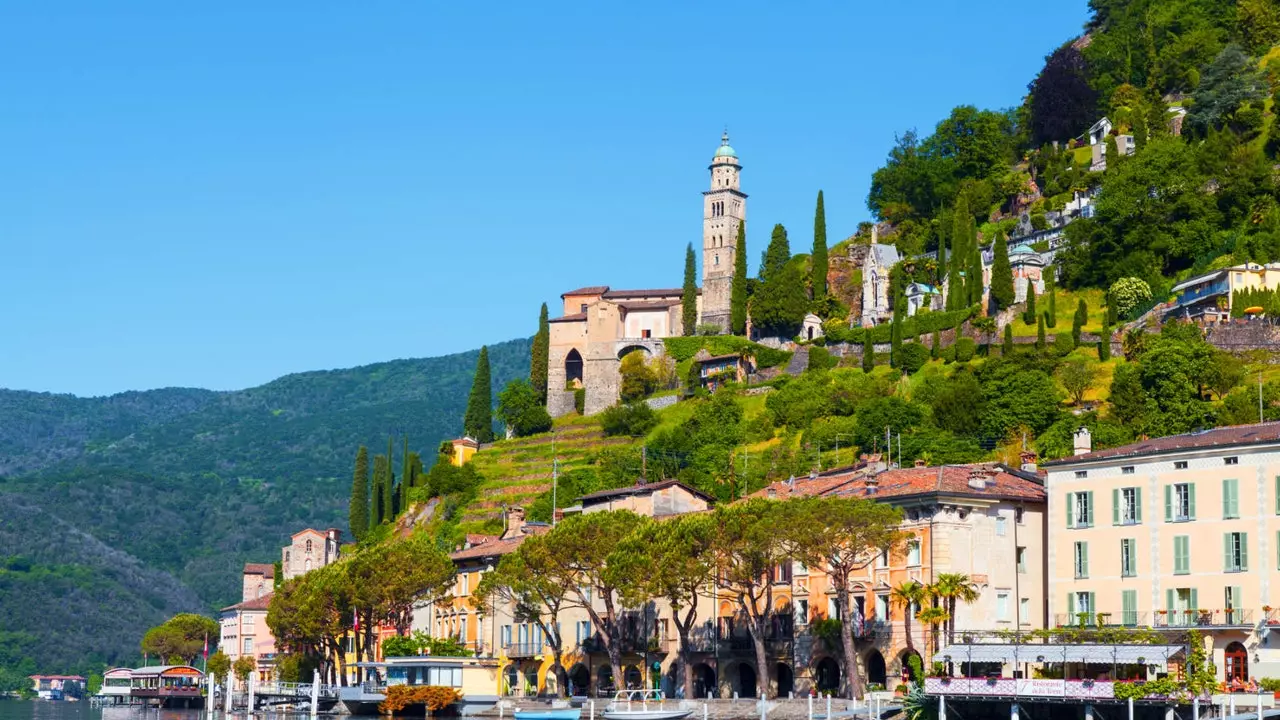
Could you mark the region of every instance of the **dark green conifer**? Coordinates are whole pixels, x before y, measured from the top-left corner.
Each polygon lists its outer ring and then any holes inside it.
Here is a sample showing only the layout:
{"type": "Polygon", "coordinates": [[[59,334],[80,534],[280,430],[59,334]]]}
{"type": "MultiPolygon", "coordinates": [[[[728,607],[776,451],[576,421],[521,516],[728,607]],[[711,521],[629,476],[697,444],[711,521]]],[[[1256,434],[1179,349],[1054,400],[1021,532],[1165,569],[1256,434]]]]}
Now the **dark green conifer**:
{"type": "Polygon", "coordinates": [[[545,403],[547,399],[549,347],[549,321],[547,304],[543,303],[540,310],[537,332],[533,339],[531,351],[530,382],[536,391],[541,402],[545,403]]]}
{"type": "Polygon", "coordinates": [[[935,329],[932,334],[930,356],[933,360],[939,357],[941,350],[940,341],[940,332],[935,329]]]}
{"type": "Polygon", "coordinates": [[[1015,296],[1011,266],[1009,258],[1007,238],[1003,232],[998,231],[993,244],[993,258],[992,273],[990,285],[990,304],[993,312],[998,312],[1014,304],[1015,296]]]}
{"type": "Polygon", "coordinates": [[[1056,328],[1056,285],[1051,272],[1046,275],[1044,280],[1049,297],[1049,303],[1047,315],[1047,326],[1050,328],[1056,328]]]}
{"type": "Polygon", "coordinates": [[[358,542],[364,538],[370,524],[369,502],[370,482],[369,473],[368,452],[366,446],[359,446],[356,459],[349,505],[349,526],[354,539],[358,542]]]}
{"type": "Polygon", "coordinates": [[[1002,357],[1006,357],[1013,352],[1014,344],[1012,326],[1012,321],[1011,323],[1006,324],[1004,329],[1002,349],[1002,357]]]}
{"type": "Polygon", "coordinates": [[[1046,346],[1045,317],[1042,314],[1037,321],[1037,338],[1035,346],[1037,350],[1044,350],[1046,346]]]}
{"type": "Polygon", "coordinates": [[[875,362],[874,353],[874,345],[870,328],[865,328],[863,332],[862,357],[862,368],[864,372],[869,373],[874,369],[875,362]]]}
{"type": "Polygon", "coordinates": [[[746,334],[747,308],[747,278],[747,264],[745,226],[745,221],[739,221],[738,226],[734,263],[734,273],[731,286],[731,306],[730,333],[741,336],[746,334]]]}
{"type": "Polygon", "coordinates": [[[980,249],[975,242],[971,248],[970,260],[967,275],[969,292],[968,305],[981,305],[984,289],[984,283],[983,268],[980,249]]]}
{"type": "Polygon", "coordinates": [[[1075,312],[1073,318],[1073,322],[1071,334],[1075,345],[1079,346],[1081,334],[1084,327],[1088,320],[1088,310],[1086,301],[1082,298],[1080,298],[1075,312]]]}
{"type": "Polygon", "coordinates": [[[378,454],[374,457],[373,468],[373,478],[371,500],[370,529],[375,528],[386,520],[387,514],[385,501],[387,496],[384,486],[386,479],[387,458],[378,454]]]}
{"type": "Polygon", "coordinates": [[[697,292],[696,257],[691,243],[688,243],[686,251],[682,297],[682,312],[683,334],[687,336],[695,335],[697,320],[697,292]]]}
{"type": "Polygon", "coordinates": [[[399,510],[402,513],[408,510],[410,498],[410,491],[412,487],[412,459],[408,447],[407,433],[403,438],[402,457],[402,465],[401,478],[399,486],[399,510]]]}
{"type": "Polygon", "coordinates": [[[1112,333],[1110,325],[1104,324],[1101,331],[1098,348],[1098,356],[1100,361],[1105,362],[1109,361],[1111,354],[1111,335],[1112,333]]]}
{"type": "Polygon", "coordinates": [[[481,346],[463,423],[464,434],[480,442],[484,443],[493,441],[492,418],[492,391],[487,346],[481,346]]]}
{"type": "Polygon", "coordinates": [[[761,281],[767,281],[771,277],[777,275],[788,262],[791,257],[787,232],[783,224],[776,224],[772,231],[771,240],[766,250],[759,276],[761,281]]]}
{"type": "MultiPolygon", "coordinates": [[[[936,264],[936,284],[938,288],[942,288],[947,280],[947,243],[945,237],[940,237],[936,264]]],[[[944,300],[944,310],[945,308],[945,298],[944,300]]]]}
{"type": "Polygon", "coordinates": [[[1028,282],[1026,290],[1026,299],[1025,308],[1023,316],[1024,323],[1028,325],[1033,324],[1039,316],[1036,310],[1036,297],[1034,283],[1028,282]]]}
{"type": "Polygon", "coordinates": [[[900,356],[902,343],[902,323],[896,317],[891,323],[890,367],[898,368],[902,360],[900,356]]]}
{"type": "Polygon", "coordinates": [[[393,470],[394,452],[394,442],[393,437],[389,436],[386,468],[385,472],[386,476],[383,484],[384,496],[384,505],[386,509],[385,520],[394,521],[398,514],[398,494],[395,475],[393,470]]]}
{"type": "Polygon", "coordinates": [[[814,227],[814,238],[811,259],[811,277],[812,299],[816,301],[824,299],[827,293],[828,252],[823,192],[819,189],[816,205],[814,227]]]}

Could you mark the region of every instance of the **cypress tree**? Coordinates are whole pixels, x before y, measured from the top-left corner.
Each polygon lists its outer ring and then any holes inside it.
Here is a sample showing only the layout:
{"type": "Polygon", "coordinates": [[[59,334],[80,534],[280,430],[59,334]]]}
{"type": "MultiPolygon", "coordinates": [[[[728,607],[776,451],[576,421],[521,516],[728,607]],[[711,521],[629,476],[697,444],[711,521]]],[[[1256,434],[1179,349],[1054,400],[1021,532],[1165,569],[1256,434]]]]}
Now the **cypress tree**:
{"type": "Polygon", "coordinates": [[[941,351],[940,344],[940,332],[936,329],[932,332],[930,357],[936,360],[939,356],[941,351]]]}
{"type": "Polygon", "coordinates": [[[389,436],[388,441],[388,449],[385,473],[385,481],[383,485],[384,494],[385,520],[394,521],[398,514],[397,504],[398,496],[395,475],[393,470],[394,452],[394,442],[393,437],[389,436]]]}
{"type": "Polygon", "coordinates": [[[901,361],[900,354],[902,342],[902,333],[901,322],[895,317],[891,324],[891,345],[890,366],[895,368],[899,367],[901,361]]]}
{"type": "Polygon", "coordinates": [[[966,199],[962,195],[957,198],[953,213],[950,272],[946,302],[946,310],[957,310],[968,306],[968,287],[964,277],[970,254],[967,240],[969,235],[968,224],[972,220],[966,199]]]}
{"type": "Polygon", "coordinates": [[[542,303],[540,312],[537,332],[533,339],[531,351],[530,382],[538,394],[540,402],[545,403],[547,399],[548,382],[549,328],[548,309],[546,303],[542,303]]]}
{"type": "Polygon", "coordinates": [[[990,285],[990,296],[992,311],[997,312],[1010,306],[1014,303],[1015,295],[1011,266],[1009,258],[1007,238],[1003,232],[997,232],[993,247],[993,256],[992,275],[990,285]]]}
{"type": "Polygon", "coordinates": [[[1111,348],[1111,326],[1105,323],[1102,329],[1098,347],[1098,356],[1100,361],[1105,362],[1109,361],[1111,348]]]}
{"type": "Polygon", "coordinates": [[[1049,328],[1056,328],[1056,284],[1051,273],[1045,279],[1046,286],[1049,296],[1049,303],[1047,317],[1047,323],[1049,328]]]}
{"type": "Polygon", "coordinates": [[[375,528],[385,520],[387,515],[385,501],[387,495],[384,489],[387,461],[384,456],[379,455],[374,457],[373,470],[373,483],[371,499],[372,509],[370,516],[370,529],[375,528]]]}
{"type": "Polygon", "coordinates": [[[349,505],[349,525],[351,533],[357,542],[364,538],[370,524],[369,503],[370,481],[367,448],[362,445],[358,449],[353,476],[353,480],[349,505]]]}
{"type": "Polygon", "coordinates": [[[869,373],[874,369],[875,362],[874,357],[874,345],[870,328],[864,328],[862,351],[862,368],[864,372],[869,373]]]}
{"type": "Polygon", "coordinates": [[[1038,317],[1037,324],[1037,331],[1036,350],[1044,350],[1046,346],[1045,320],[1043,315],[1038,317]]]}
{"type": "Polygon", "coordinates": [[[493,441],[492,418],[492,393],[487,346],[482,346],[479,353],[473,381],[463,422],[464,434],[482,443],[493,441]]]}
{"type": "MultiPolygon", "coordinates": [[[[936,282],[938,289],[944,286],[947,276],[947,245],[945,237],[940,237],[939,242],[936,267],[936,282]]],[[[944,310],[945,308],[945,297],[944,299],[944,310]]]]}
{"type": "Polygon", "coordinates": [[[1005,324],[1002,348],[1002,357],[1007,356],[1013,352],[1014,344],[1013,338],[1012,323],[1005,324]]]}
{"type": "Polygon", "coordinates": [[[692,244],[688,243],[686,252],[684,272],[684,279],[682,293],[682,312],[683,334],[687,336],[695,335],[697,320],[697,305],[696,260],[692,244]]]}
{"type": "Polygon", "coordinates": [[[1036,311],[1036,299],[1034,283],[1028,282],[1027,289],[1027,293],[1025,310],[1023,316],[1024,323],[1029,325],[1035,322],[1038,315],[1036,311]]]}
{"type": "Polygon", "coordinates": [[[731,334],[742,336],[746,334],[747,307],[747,264],[745,226],[745,221],[739,221],[738,226],[734,264],[734,273],[731,286],[731,334]]]}
{"type": "Polygon", "coordinates": [[[402,466],[399,497],[399,504],[400,512],[406,512],[409,506],[409,493],[412,486],[412,464],[408,445],[407,434],[403,436],[402,459],[402,466]]]}
{"type": "Polygon", "coordinates": [[[777,275],[791,258],[787,233],[785,227],[781,224],[776,224],[772,231],[771,240],[766,250],[760,273],[760,280],[767,282],[769,278],[777,275]]]}
{"type": "Polygon", "coordinates": [[[823,192],[819,189],[816,205],[814,227],[814,238],[811,259],[811,283],[813,300],[823,300],[827,294],[828,253],[823,192]]]}
{"type": "Polygon", "coordinates": [[[1078,302],[1077,308],[1073,316],[1072,335],[1075,345],[1079,346],[1082,330],[1088,319],[1088,310],[1086,301],[1082,297],[1078,302]]]}
{"type": "Polygon", "coordinates": [[[981,257],[981,251],[975,242],[972,246],[967,278],[969,291],[968,305],[981,305],[984,288],[983,267],[981,257]]]}

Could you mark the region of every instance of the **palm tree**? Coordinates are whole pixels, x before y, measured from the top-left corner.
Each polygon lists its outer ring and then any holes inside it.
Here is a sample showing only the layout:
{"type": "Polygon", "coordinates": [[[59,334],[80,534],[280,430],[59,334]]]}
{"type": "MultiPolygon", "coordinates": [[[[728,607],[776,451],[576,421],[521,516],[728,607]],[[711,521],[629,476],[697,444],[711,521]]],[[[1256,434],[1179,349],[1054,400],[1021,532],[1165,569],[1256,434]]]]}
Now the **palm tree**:
{"type": "Polygon", "coordinates": [[[947,628],[948,644],[954,643],[955,621],[957,603],[962,601],[966,604],[974,603],[980,596],[974,587],[971,579],[967,574],[959,573],[939,573],[936,581],[930,588],[930,593],[943,602],[948,615],[947,628]]]}
{"type": "Polygon", "coordinates": [[[927,649],[926,657],[931,658],[939,651],[938,642],[939,626],[945,624],[950,617],[944,608],[938,606],[935,602],[932,606],[924,609],[918,614],[917,619],[926,624],[930,627],[931,647],[927,649]]]}
{"type": "Polygon", "coordinates": [[[925,586],[917,581],[912,580],[900,584],[891,590],[891,600],[903,608],[904,626],[906,637],[907,649],[915,651],[911,623],[913,609],[921,607],[928,593],[925,586]]]}

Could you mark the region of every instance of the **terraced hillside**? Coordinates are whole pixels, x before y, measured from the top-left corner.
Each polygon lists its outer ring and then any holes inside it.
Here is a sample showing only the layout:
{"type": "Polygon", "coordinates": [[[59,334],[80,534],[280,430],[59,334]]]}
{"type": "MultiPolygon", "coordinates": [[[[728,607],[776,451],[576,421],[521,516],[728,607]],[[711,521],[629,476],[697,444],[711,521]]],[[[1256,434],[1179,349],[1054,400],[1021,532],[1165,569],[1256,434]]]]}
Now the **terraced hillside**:
{"type": "Polygon", "coordinates": [[[602,450],[633,445],[636,441],[625,437],[605,437],[597,419],[576,417],[557,424],[553,432],[517,439],[499,441],[483,447],[473,460],[475,468],[484,480],[479,489],[479,498],[465,508],[460,519],[462,529],[467,532],[492,532],[499,527],[501,510],[504,505],[530,505],[552,488],[553,461],[557,460],[561,477],[575,470],[592,466],[602,450]]]}

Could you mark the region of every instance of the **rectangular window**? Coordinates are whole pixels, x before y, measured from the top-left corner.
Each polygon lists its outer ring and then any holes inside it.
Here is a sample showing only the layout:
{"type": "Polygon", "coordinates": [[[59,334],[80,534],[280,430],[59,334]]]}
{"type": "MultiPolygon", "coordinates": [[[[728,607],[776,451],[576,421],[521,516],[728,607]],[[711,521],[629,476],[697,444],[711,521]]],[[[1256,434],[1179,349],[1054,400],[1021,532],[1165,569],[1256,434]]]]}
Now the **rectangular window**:
{"type": "Polygon", "coordinates": [[[1088,577],[1088,546],[1087,542],[1074,542],[1074,576],[1079,579],[1088,577]]]}
{"type": "Polygon", "coordinates": [[[1123,577],[1135,577],[1137,574],[1137,562],[1136,555],[1137,543],[1136,539],[1127,538],[1121,540],[1121,573],[1123,577]]]}
{"type": "Polygon", "coordinates": [[[1122,612],[1121,623],[1127,627],[1133,627],[1138,624],[1137,609],[1137,590],[1122,590],[1122,612]]]}
{"type": "Polygon", "coordinates": [[[254,648],[253,637],[243,637],[242,654],[247,655],[253,655],[254,648]]]}
{"type": "Polygon", "coordinates": [[[1224,458],[1224,465],[1238,465],[1238,457],[1234,456],[1224,458]]]}
{"type": "Polygon", "coordinates": [[[1026,559],[1027,551],[1027,547],[1016,547],[1016,554],[1017,572],[1023,574],[1027,573],[1027,564],[1026,559]]]}
{"type": "Polygon", "coordinates": [[[913,540],[908,543],[907,550],[907,564],[910,566],[917,566],[921,564],[921,551],[920,542],[917,540],[913,540]]]}
{"type": "Polygon", "coordinates": [[[996,536],[1002,537],[1006,535],[1006,518],[1002,517],[996,517],[996,536]]]}
{"type": "Polygon", "coordinates": [[[641,336],[643,339],[647,339],[651,338],[651,329],[641,329],[641,336]]]}
{"type": "Polygon", "coordinates": [[[467,596],[469,593],[469,576],[465,573],[461,573],[459,576],[459,584],[460,596],[467,596]]]}
{"type": "Polygon", "coordinates": [[[252,630],[255,626],[255,615],[245,613],[243,617],[244,630],[247,632],[252,630]]]}
{"type": "Polygon", "coordinates": [[[796,622],[803,625],[808,623],[809,612],[807,599],[798,599],[795,606],[796,614],[796,622]]]}
{"type": "Polygon", "coordinates": [[[1134,474],[1135,470],[1135,466],[1122,466],[1122,474],[1129,475],[1134,474]]]}
{"type": "MultiPolygon", "coordinates": [[[[1094,611],[1093,592],[1080,591],[1068,594],[1068,607],[1069,613],[1078,616],[1082,614],[1085,616],[1085,624],[1092,624],[1092,614],[1094,611]]],[[[1076,621],[1080,620],[1077,616],[1076,621]]]]}
{"type": "Polygon", "coordinates": [[[1091,490],[1082,492],[1067,493],[1068,528],[1080,528],[1093,526],[1093,503],[1091,490]]]}
{"type": "Polygon", "coordinates": [[[1189,536],[1174,536],[1174,574],[1190,574],[1190,561],[1189,536]]]}
{"type": "Polygon", "coordinates": [[[1024,598],[1026,597],[1020,599],[1019,603],[1020,619],[1020,624],[1030,624],[1030,598],[1024,598]]]}
{"type": "Polygon", "coordinates": [[[1136,487],[1112,489],[1113,515],[1113,524],[1120,525],[1131,525],[1141,523],[1141,489],[1136,487]]]}
{"type": "Polygon", "coordinates": [[[889,567],[889,552],[886,548],[877,556],[876,563],[876,569],[882,569],[889,567]]]}
{"type": "Polygon", "coordinates": [[[889,620],[889,595],[879,594],[876,597],[876,604],[875,608],[876,612],[876,618],[883,621],[889,620]]]}
{"type": "Polygon", "coordinates": [[[1243,572],[1248,570],[1247,553],[1247,533],[1240,532],[1224,533],[1224,572],[1243,572]]]}
{"type": "Polygon", "coordinates": [[[1183,470],[1188,468],[1188,461],[1175,461],[1174,466],[1174,470],[1183,470]]]}
{"type": "Polygon", "coordinates": [[[1078,479],[1083,479],[1087,477],[1087,471],[1075,471],[1074,477],[1078,479]]]}
{"type": "MultiPolygon", "coordinates": [[[[1015,524],[1021,525],[1024,523],[1025,511],[1024,507],[1017,507],[1014,511],[1015,524]]],[[[1278,478],[1278,482],[1280,482],[1280,478],[1278,478]]]]}
{"type": "Polygon", "coordinates": [[[1233,519],[1239,517],[1239,504],[1238,479],[1225,479],[1222,481],[1223,493],[1222,499],[1223,507],[1223,519],[1233,519]]]}
{"type": "Polygon", "coordinates": [[[502,625],[500,632],[500,642],[503,647],[509,646],[512,641],[512,629],[511,625],[502,625]]]}
{"type": "Polygon", "coordinates": [[[1000,622],[1007,622],[1010,620],[1009,615],[1009,592],[998,592],[996,598],[996,619],[1000,622]]]}
{"type": "Polygon", "coordinates": [[[1179,522],[1195,520],[1195,483],[1177,483],[1179,484],[1166,485],[1164,489],[1165,497],[1165,514],[1167,522],[1179,522]]]}

